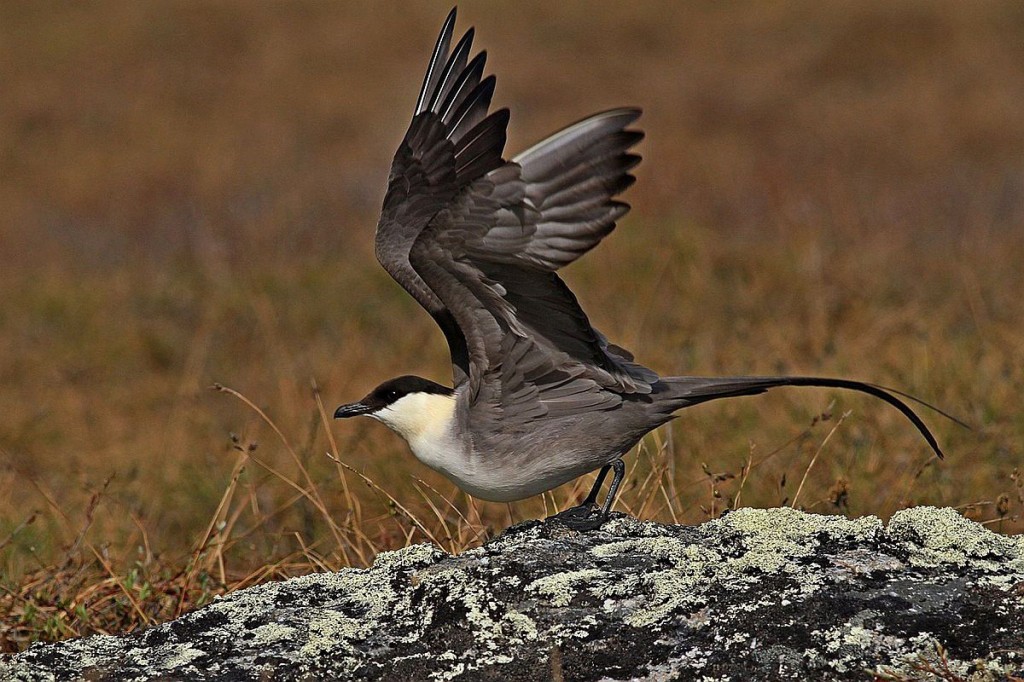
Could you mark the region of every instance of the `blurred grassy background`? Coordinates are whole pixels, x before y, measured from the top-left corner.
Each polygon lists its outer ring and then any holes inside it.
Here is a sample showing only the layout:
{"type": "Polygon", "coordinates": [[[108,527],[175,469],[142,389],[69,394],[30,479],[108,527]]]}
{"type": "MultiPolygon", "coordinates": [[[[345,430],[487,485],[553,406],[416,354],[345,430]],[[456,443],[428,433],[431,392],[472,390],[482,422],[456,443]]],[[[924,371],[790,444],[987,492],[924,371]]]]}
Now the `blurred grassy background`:
{"type": "MultiPolygon", "coordinates": [[[[398,438],[371,422],[323,424],[310,385],[317,384],[328,411],[398,373],[450,380],[444,340],[431,321],[373,260],[373,230],[392,153],[403,134],[446,3],[253,2],[0,3],[0,570],[10,577],[55,564],[88,546],[113,565],[187,556],[212,531],[228,535],[230,569],[244,572],[300,555],[305,569],[364,561],[343,547],[349,534],[377,550],[424,536],[394,505],[324,456],[336,438],[337,455],[435,528],[462,524],[491,530],[570,501],[581,486],[517,505],[474,504],[415,461],[398,438]],[[266,411],[294,452],[249,406],[209,386],[231,386],[266,411]],[[318,494],[319,508],[266,466],[318,494]]],[[[663,374],[811,373],[863,379],[905,389],[972,422],[971,432],[924,412],[950,456],[937,465],[912,427],[883,403],[841,392],[796,389],[695,408],[644,445],[620,507],[654,518],[698,522],[730,505],[788,504],[819,447],[798,502],[816,511],[887,515],[908,504],[953,505],[1005,531],[1021,531],[1024,412],[1024,6],[1017,2],[858,2],[828,3],[464,3],[457,30],[475,25],[499,84],[494,104],[512,108],[509,155],[556,128],[602,108],[632,104],[645,108],[638,183],[626,196],[635,208],[603,245],[564,273],[598,328],[663,374]]]]}

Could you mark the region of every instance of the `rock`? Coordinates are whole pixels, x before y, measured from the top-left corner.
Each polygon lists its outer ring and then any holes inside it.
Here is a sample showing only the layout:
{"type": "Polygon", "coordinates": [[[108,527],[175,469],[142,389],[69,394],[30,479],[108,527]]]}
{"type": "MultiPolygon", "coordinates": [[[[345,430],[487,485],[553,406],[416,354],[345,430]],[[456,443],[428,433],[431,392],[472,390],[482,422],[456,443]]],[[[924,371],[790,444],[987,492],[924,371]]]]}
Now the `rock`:
{"type": "Polygon", "coordinates": [[[598,531],[579,534],[554,521],[520,523],[484,546],[453,557],[428,544],[380,554],[370,569],[307,576],[238,591],[179,619],[125,636],[98,636],[33,647],[0,663],[0,678],[8,680],[65,679],[132,679],[641,680],[856,680],[875,679],[1011,680],[1024,674],[1024,537],[999,536],[947,509],[917,508],[897,512],[886,527],[875,517],[855,519],[813,515],[789,509],[743,509],[696,527],[668,526],[617,515],[598,531]]]}

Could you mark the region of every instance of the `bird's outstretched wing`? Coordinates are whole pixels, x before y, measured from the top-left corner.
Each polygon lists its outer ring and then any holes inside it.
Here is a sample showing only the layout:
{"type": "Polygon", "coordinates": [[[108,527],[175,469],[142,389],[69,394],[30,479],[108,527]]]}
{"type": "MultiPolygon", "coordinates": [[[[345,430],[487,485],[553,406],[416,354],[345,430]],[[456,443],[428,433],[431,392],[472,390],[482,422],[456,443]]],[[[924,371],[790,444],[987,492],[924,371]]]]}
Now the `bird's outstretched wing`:
{"type": "Polygon", "coordinates": [[[436,214],[450,204],[469,182],[488,170],[500,166],[508,112],[504,109],[487,116],[494,85],[494,77],[482,78],[485,53],[467,62],[473,36],[471,29],[452,51],[450,47],[456,15],[454,8],[445,20],[431,58],[409,130],[395,154],[388,182],[388,187],[376,232],[375,249],[379,262],[435,319],[446,336],[452,356],[456,384],[468,378],[468,351],[465,338],[448,309],[410,263],[410,253],[414,243],[436,214]],[[480,155],[480,149],[491,149],[490,155],[480,155]]]}
{"type": "Polygon", "coordinates": [[[455,10],[444,23],[427,72],[411,126],[395,157],[376,238],[376,255],[388,272],[434,316],[450,345],[456,384],[468,382],[476,400],[501,407],[505,421],[619,405],[618,394],[647,393],[658,377],[595,331],[570,290],[555,272],[601,242],[629,206],[613,199],[634,182],[629,172],[640,160],[628,151],[643,135],[627,128],[640,114],[636,109],[621,109],[598,114],[566,128],[507,162],[502,157],[509,111],[488,113],[495,77],[483,77],[485,52],[470,59],[472,29],[451,49],[455,10]]]}

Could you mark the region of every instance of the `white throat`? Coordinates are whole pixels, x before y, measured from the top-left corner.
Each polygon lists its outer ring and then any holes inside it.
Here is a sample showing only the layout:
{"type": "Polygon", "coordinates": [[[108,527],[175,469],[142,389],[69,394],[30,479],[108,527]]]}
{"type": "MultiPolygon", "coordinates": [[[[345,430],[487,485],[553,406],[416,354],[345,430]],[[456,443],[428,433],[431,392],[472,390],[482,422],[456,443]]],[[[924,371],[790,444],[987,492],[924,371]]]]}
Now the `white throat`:
{"type": "Polygon", "coordinates": [[[369,415],[386,425],[405,439],[416,457],[431,468],[447,473],[462,455],[458,442],[454,436],[455,396],[421,392],[407,394],[387,406],[369,415]]]}

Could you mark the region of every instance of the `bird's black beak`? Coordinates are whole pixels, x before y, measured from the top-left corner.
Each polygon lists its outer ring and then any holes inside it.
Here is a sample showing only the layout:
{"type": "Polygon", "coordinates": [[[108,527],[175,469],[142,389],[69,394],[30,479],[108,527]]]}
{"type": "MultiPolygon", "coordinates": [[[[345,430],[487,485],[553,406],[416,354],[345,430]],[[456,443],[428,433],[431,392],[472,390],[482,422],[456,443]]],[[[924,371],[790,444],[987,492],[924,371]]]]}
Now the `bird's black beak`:
{"type": "Polygon", "coordinates": [[[335,419],[345,418],[368,414],[373,411],[372,408],[361,402],[357,402],[339,406],[333,415],[335,419]]]}

